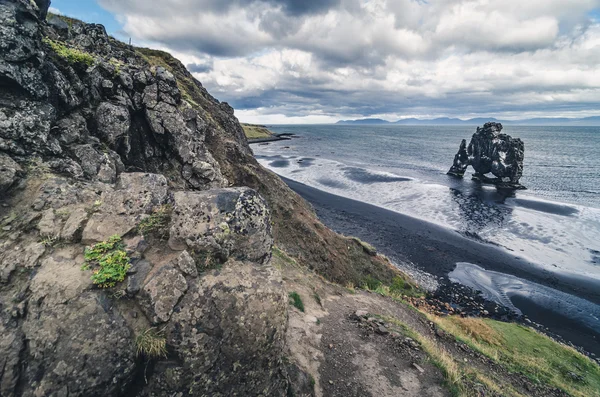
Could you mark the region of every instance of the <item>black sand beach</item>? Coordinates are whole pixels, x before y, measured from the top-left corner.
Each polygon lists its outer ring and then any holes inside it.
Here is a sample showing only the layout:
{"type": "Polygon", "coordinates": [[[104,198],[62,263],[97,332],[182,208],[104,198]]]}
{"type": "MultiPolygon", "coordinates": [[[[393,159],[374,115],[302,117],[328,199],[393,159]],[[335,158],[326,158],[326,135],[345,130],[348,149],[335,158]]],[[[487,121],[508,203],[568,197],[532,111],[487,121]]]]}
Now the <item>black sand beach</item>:
{"type": "MultiPolygon", "coordinates": [[[[600,305],[600,286],[596,283],[585,279],[550,273],[523,259],[512,255],[504,249],[463,236],[455,231],[424,221],[368,204],[327,193],[294,181],[282,178],[291,188],[312,204],[320,218],[327,226],[338,232],[358,237],[376,246],[378,250],[396,261],[411,262],[419,269],[438,277],[445,278],[455,267],[457,262],[466,262],[476,264],[488,270],[509,274],[571,294],[600,305]]],[[[569,319],[550,310],[542,310],[533,302],[521,297],[513,303],[526,315],[535,321],[547,327],[553,332],[595,354],[600,355],[600,330],[593,330],[569,319]]]]}

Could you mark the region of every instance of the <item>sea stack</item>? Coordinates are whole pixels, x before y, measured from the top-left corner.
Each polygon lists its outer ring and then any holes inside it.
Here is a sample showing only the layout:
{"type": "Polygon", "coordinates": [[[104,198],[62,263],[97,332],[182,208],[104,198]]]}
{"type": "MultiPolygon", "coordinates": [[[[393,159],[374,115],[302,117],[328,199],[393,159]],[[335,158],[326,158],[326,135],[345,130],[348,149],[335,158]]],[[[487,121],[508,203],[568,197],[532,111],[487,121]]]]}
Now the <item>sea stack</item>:
{"type": "Polygon", "coordinates": [[[523,140],[501,133],[503,127],[501,123],[489,122],[478,128],[467,147],[466,140],[462,140],[459,150],[455,157],[454,162],[447,175],[462,177],[470,164],[475,171],[473,179],[485,183],[494,184],[500,188],[519,189],[525,189],[519,182],[523,172],[524,146],[523,140]],[[491,173],[495,178],[485,176],[491,173]]]}

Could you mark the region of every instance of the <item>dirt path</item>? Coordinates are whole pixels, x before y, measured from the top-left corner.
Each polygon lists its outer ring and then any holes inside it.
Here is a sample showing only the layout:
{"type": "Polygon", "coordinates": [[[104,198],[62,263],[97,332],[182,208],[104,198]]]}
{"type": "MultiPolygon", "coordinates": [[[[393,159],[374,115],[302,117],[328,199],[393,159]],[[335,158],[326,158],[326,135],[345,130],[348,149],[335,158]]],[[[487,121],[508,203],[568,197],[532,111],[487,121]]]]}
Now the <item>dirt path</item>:
{"type": "Polygon", "coordinates": [[[473,351],[450,335],[436,329],[425,316],[409,306],[377,294],[358,290],[354,291],[327,282],[310,271],[289,263],[276,263],[281,270],[288,293],[297,292],[303,300],[304,312],[290,306],[288,328],[286,337],[289,351],[289,359],[307,373],[314,387],[314,395],[318,397],[347,397],[370,396],[377,397],[400,396],[448,396],[452,395],[445,375],[422,345],[408,336],[412,332],[430,341],[435,347],[444,352],[460,367],[474,370],[495,384],[491,389],[484,386],[481,379],[472,383],[474,389],[465,395],[484,396],[564,396],[564,392],[533,383],[522,375],[511,373],[480,354],[473,351]]]}
{"type": "Polygon", "coordinates": [[[370,396],[383,397],[403,395],[410,396],[448,396],[441,371],[432,365],[423,351],[406,342],[404,337],[396,337],[388,332],[377,332],[352,318],[358,310],[392,316],[425,332],[427,326],[406,308],[395,304],[383,304],[380,296],[363,292],[352,293],[340,287],[328,284],[310,273],[295,268],[283,270],[287,290],[297,292],[303,299],[304,313],[294,308],[290,310],[287,338],[291,356],[301,368],[309,373],[315,382],[315,396],[370,396]]]}

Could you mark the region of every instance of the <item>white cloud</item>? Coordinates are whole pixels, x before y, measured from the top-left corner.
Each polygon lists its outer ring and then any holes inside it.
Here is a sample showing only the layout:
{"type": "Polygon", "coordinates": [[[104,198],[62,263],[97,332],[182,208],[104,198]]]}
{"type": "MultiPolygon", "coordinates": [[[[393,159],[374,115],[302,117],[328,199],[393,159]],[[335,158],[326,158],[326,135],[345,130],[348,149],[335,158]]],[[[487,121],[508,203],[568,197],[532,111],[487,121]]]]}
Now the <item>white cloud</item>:
{"type": "Polygon", "coordinates": [[[600,0],[336,0],[299,2],[295,0],[165,0],[149,7],[146,0],[100,0],[101,4],[118,15],[126,31],[138,41],[148,41],[170,50],[186,64],[195,65],[196,75],[214,95],[233,104],[247,121],[273,123],[277,120],[322,122],[348,116],[384,115],[391,118],[411,115],[477,115],[510,116],[518,112],[554,116],[578,113],[583,115],[600,114],[600,24],[589,17],[590,12],[600,8],[600,0]]]}

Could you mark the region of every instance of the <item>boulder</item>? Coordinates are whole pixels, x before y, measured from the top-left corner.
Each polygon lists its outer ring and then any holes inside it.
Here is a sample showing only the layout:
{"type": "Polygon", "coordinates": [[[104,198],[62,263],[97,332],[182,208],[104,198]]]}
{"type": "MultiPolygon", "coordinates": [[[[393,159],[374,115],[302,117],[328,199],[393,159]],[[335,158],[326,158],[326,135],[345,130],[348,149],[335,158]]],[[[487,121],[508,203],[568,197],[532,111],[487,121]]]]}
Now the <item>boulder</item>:
{"type": "Polygon", "coordinates": [[[19,178],[19,175],[21,175],[23,170],[11,157],[1,152],[0,153],[0,195],[7,191],[19,178]]]}
{"type": "Polygon", "coordinates": [[[499,123],[489,122],[478,128],[467,148],[466,140],[462,140],[459,150],[455,157],[454,162],[448,174],[459,177],[463,176],[468,166],[471,165],[475,171],[472,179],[487,183],[494,184],[502,188],[521,189],[525,188],[519,182],[523,172],[524,144],[519,138],[513,138],[506,134],[501,133],[503,126],[499,123]],[[487,177],[490,172],[495,178],[487,177]]]}
{"type": "Polygon", "coordinates": [[[271,233],[270,212],[265,202],[256,191],[248,188],[233,188],[231,189],[216,189],[203,192],[176,192],[173,196],[174,203],[173,207],[172,224],[170,231],[169,246],[175,250],[183,250],[187,249],[205,260],[210,258],[223,263],[230,257],[240,260],[250,260],[262,263],[269,259],[273,242],[271,233]]]}
{"type": "Polygon", "coordinates": [[[108,142],[109,144],[114,145],[117,140],[118,139],[127,135],[131,124],[131,119],[128,109],[108,102],[103,102],[98,107],[96,111],[96,120],[99,137],[108,142]]]}
{"type": "Polygon", "coordinates": [[[168,196],[167,179],[162,175],[143,173],[121,173],[114,188],[104,192],[100,199],[93,203],[93,212],[82,233],[82,240],[85,244],[89,244],[105,240],[109,237],[116,234],[122,236],[135,229],[143,214],[149,214],[156,208],[166,203],[168,196]]]}
{"type": "Polygon", "coordinates": [[[256,396],[286,396],[286,382],[283,375],[281,357],[283,352],[287,307],[287,301],[281,278],[277,271],[270,266],[258,266],[254,263],[229,260],[221,269],[194,281],[172,315],[166,330],[168,344],[180,360],[171,370],[158,375],[148,387],[156,393],[160,390],[171,393],[183,392],[189,395],[256,396]]]}
{"type": "Polygon", "coordinates": [[[171,265],[167,265],[162,267],[154,273],[150,280],[145,284],[139,296],[140,305],[151,322],[156,325],[170,320],[174,308],[188,289],[188,285],[185,278],[178,269],[171,265]]]}

